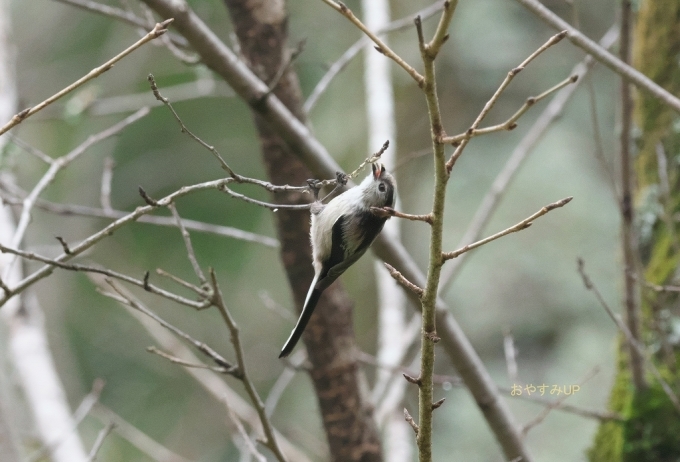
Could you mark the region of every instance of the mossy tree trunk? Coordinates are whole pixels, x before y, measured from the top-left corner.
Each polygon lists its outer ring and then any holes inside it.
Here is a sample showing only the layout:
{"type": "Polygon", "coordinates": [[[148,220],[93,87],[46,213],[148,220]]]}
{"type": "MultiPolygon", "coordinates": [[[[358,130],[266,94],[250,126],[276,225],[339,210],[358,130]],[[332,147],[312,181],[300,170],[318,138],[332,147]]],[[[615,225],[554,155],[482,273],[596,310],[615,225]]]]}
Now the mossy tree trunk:
{"type": "MultiPolygon", "coordinates": [[[[635,101],[635,121],[640,135],[633,141],[637,147],[635,204],[637,213],[636,230],[639,240],[639,258],[641,263],[637,279],[641,282],[642,339],[655,364],[676,395],[680,394],[680,297],[678,293],[652,290],[649,285],[680,285],[680,231],[677,216],[680,211],[680,116],[658,100],[643,93],[637,93],[635,101]]],[[[639,391],[634,388],[631,378],[628,349],[621,339],[617,374],[610,398],[610,408],[624,416],[625,421],[602,423],[589,454],[590,461],[605,462],[616,461],[655,462],[680,461],[680,414],[655,378],[649,376],[649,388],[639,391]]],[[[634,37],[634,66],[675,95],[680,94],[680,2],[676,0],[648,0],[640,3],[634,37]]]]}

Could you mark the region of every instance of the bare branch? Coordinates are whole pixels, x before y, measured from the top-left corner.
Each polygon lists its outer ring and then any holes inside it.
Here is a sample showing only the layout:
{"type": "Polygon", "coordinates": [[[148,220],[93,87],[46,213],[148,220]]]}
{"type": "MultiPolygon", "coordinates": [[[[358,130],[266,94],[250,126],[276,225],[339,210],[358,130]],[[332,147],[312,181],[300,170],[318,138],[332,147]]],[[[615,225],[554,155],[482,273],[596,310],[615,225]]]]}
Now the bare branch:
{"type": "MultiPolygon", "coordinates": [[[[472,133],[477,130],[482,121],[493,107],[501,95],[516,75],[540,54],[559,42],[567,35],[565,30],[551,37],[551,38],[528,57],[517,67],[509,71],[505,78],[494,94],[485,105],[467,132],[472,133]]],[[[446,167],[449,172],[452,170],[453,166],[469,142],[469,138],[462,140],[452,155],[447,162],[446,167]]]]}
{"type": "Polygon", "coordinates": [[[226,306],[219,286],[217,282],[215,271],[211,269],[210,273],[213,292],[213,303],[217,308],[226,324],[230,332],[231,340],[235,350],[237,359],[237,366],[240,373],[239,379],[242,381],[253,405],[259,416],[266,439],[264,443],[274,454],[279,462],[285,462],[286,458],[281,450],[272,425],[266,412],[265,407],[250,378],[247,373],[244,353],[240,338],[239,329],[226,306]]]}
{"type": "MultiPolygon", "coordinates": [[[[277,239],[230,227],[188,219],[182,219],[182,223],[187,230],[209,233],[264,245],[273,248],[277,248],[279,244],[277,239]]],[[[60,204],[38,199],[35,204],[36,208],[52,213],[64,215],[73,215],[98,218],[120,219],[130,214],[131,212],[116,210],[107,210],[85,206],[68,204],[60,204]]],[[[161,226],[176,227],[176,223],[173,217],[142,215],[135,222],[161,226]]],[[[4,194],[0,193],[2,200],[13,205],[22,203],[10,198],[4,194]]]]}
{"type": "Polygon", "coordinates": [[[120,436],[127,441],[133,446],[153,460],[169,462],[189,462],[189,460],[171,451],[166,447],[157,442],[122,418],[104,405],[99,402],[93,410],[92,415],[103,423],[106,422],[111,422],[115,424],[116,435],[120,436]]]}
{"type": "MultiPolygon", "coordinates": [[[[227,400],[238,416],[249,424],[251,428],[259,430],[261,424],[258,413],[235,391],[211,371],[200,368],[194,368],[183,366],[186,370],[205,390],[211,396],[221,403],[227,400]]],[[[130,313],[146,330],[157,343],[164,349],[186,358],[189,363],[200,363],[199,358],[185,345],[176,341],[176,337],[154,319],[135,309],[129,309],[130,313]]],[[[277,440],[291,460],[303,462],[310,462],[306,454],[293,445],[285,436],[274,430],[277,440]]],[[[105,293],[126,307],[130,306],[127,299],[117,293],[105,293]]],[[[103,278],[91,278],[101,292],[108,287],[108,282],[103,278]]],[[[118,289],[131,296],[124,288],[119,286],[118,289]]],[[[150,448],[149,444],[144,444],[146,448],[150,448]]]]}
{"type": "MultiPolygon", "coordinates": [[[[433,59],[437,56],[442,46],[449,38],[448,29],[457,5],[459,1],[455,0],[450,1],[446,0],[444,3],[444,9],[439,23],[432,39],[429,43],[424,46],[426,53],[433,59]]],[[[422,21],[418,18],[418,24],[422,21]]]]}
{"type": "Polygon", "coordinates": [[[568,197],[566,198],[543,207],[543,208],[534,214],[513,226],[486,238],[471,244],[467,245],[460,249],[442,254],[442,258],[445,260],[453,259],[462,254],[509,234],[520,231],[529,227],[533,221],[554,209],[562,207],[571,201],[574,197],[568,197]]]}
{"type": "Polygon", "coordinates": [[[40,449],[28,457],[27,462],[36,462],[44,459],[48,456],[52,454],[55,449],[72,433],[76,432],[77,428],[98,402],[105,384],[104,380],[100,379],[95,379],[92,386],[90,393],[83,399],[73,415],[73,424],[72,428],[66,429],[64,431],[63,437],[58,439],[50,444],[46,444],[40,449]]]}
{"type": "Polygon", "coordinates": [[[267,459],[258,451],[250,437],[245,430],[240,420],[229,406],[229,404],[225,399],[224,404],[227,409],[227,413],[229,417],[232,422],[236,427],[239,433],[242,438],[245,445],[250,454],[256,458],[260,462],[267,462],[267,459]]]}
{"type": "MultiPolygon", "coordinates": [[[[0,299],[0,306],[4,305],[10,298],[36,282],[50,275],[54,269],[55,262],[65,262],[88,249],[103,239],[113,234],[114,231],[144,215],[153,211],[155,207],[148,205],[147,206],[139,207],[133,212],[126,215],[115,221],[96,233],[87,238],[80,243],[71,247],[71,254],[63,254],[55,258],[46,266],[34,272],[17,283],[10,291],[5,293],[0,299]]],[[[181,189],[169,195],[158,201],[159,206],[166,206],[178,198],[198,190],[217,189],[222,185],[228,183],[231,179],[223,179],[181,188],[181,189]]]]}
{"type": "Polygon", "coordinates": [[[98,453],[105,439],[115,427],[115,424],[111,422],[111,423],[107,424],[106,427],[101,430],[98,435],[88,456],[88,462],[92,462],[95,460],[98,453]]]}
{"type": "MultiPolygon", "coordinates": [[[[16,255],[26,259],[40,262],[66,270],[100,274],[127,282],[142,288],[152,293],[156,294],[173,301],[193,308],[198,310],[203,309],[209,306],[209,301],[198,302],[190,300],[150,284],[146,280],[139,280],[118,272],[104,268],[78,264],[65,263],[57,259],[53,259],[33,253],[11,248],[0,244],[0,252],[16,255]]],[[[64,254],[71,256],[73,252],[64,254]]]]}
{"type": "Polygon", "coordinates": [[[557,30],[566,30],[568,39],[575,45],[592,55],[597,60],[639,88],[649,93],[676,111],[680,113],[680,100],[637,70],[623,62],[580,32],[547,8],[539,0],[515,0],[534,13],[542,20],[557,30]]]}
{"type": "Polygon", "coordinates": [[[419,433],[419,426],[417,425],[412,417],[406,408],[404,408],[404,417],[406,421],[412,428],[416,436],[417,437],[419,433]]]}
{"type": "Polygon", "coordinates": [[[173,202],[167,206],[171,211],[183,238],[187,252],[189,260],[202,286],[207,286],[207,280],[199,264],[195,254],[189,233],[183,225],[182,220],[177,211],[175,204],[173,202]]]}
{"type": "Polygon", "coordinates": [[[197,286],[182,279],[159,268],[155,269],[157,274],[168,278],[179,285],[188,289],[194,292],[202,298],[209,298],[213,295],[210,292],[203,288],[197,286]]]}
{"type": "Polygon", "coordinates": [[[22,122],[27,118],[38,112],[60,98],[112,68],[116,63],[129,54],[145,44],[164,34],[167,30],[168,25],[174,20],[169,18],[161,23],[157,23],[153,30],[137,42],[102,65],[92,70],[86,75],[36,106],[24,110],[17,114],[0,129],[0,135],[22,122]]]}
{"type": "Polygon", "coordinates": [[[629,346],[634,349],[647,367],[657,380],[679,414],[680,412],[680,401],[672,389],[663,377],[645,349],[632,334],[624,322],[612,310],[606,302],[599,291],[585,271],[583,259],[578,258],[578,271],[582,278],[585,287],[594,293],[598,301],[623,334],[629,346]]]}
{"type": "Polygon", "coordinates": [[[424,77],[417,72],[414,68],[407,63],[398,55],[393,51],[376,35],[365,26],[344,3],[331,0],[322,0],[327,4],[347,18],[349,20],[376,44],[376,50],[391,59],[406,71],[416,82],[421,88],[424,83],[424,77]]]}
{"type": "MultiPolygon", "coordinates": [[[[370,39],[366,36],[362,36],[335,61],[324,75],[318,82],[303,105],[303,111],[308,114],[313,108],[320,97],[326,90],[332,81],[365,46],[370,43],[370,39]]],[[[398,20],[394,21],[385,27],[380,29],[376,34],[380,36],[385,33],[403,29],[409,27],[413,26],[413,16],[420,16],[423,20],[429,18],[442,9],[444,2],[440,0],[427,7],[426,7],[414,14],[398,20]]]]}
{"type": "Polygon", "coordinates": [[[399,284],[415,293],[420,297],[421,297],[423,293],[423,289],[417,286],[409,281],[398,271],[393,267],[387,263],[384,263],[385,267],[387,268],[391,275],[399,284]]]}
{"type": "Polygon", "coordinates": [[[347,175],[347,179],[351,179],[355,178],[362,169],[369,163],[373,163],[380,159],[382,155],[387,149],[389,146],[389,140],[386,140],[379,150],[370,157],[366,159],[353,171],[347,175]]]}
{"type": "Polygon", "coordinates": [[[24,199],[22,212],[10,245],[17,248],[22,241],[31,218],[31,211],[35,202],[38,197],[54,180],[58,172],[66,167],[92,146],[106,139],[119,133],[125,128],[145,116],[149,114],[149,109],[145,107],[124,119],[118,123],[94,135],[89,136],[84,142],[67,154],[52,161],[50,167],[26,198],[24,199]]]}
{"type": "MultiPolygon", "coordinates": [[[[523,435],[526,436],[531,429],[543,422],[552,410],[559,407],[564,401],[572,395],[565,394],[557,399],[547,406],[533,419],[524,425],[522,431],[523,435]]],[[[579,387],[588,381],[598,373],[599,373],[599,367],[595,366],[578,384],[579,387]]]]}
{"type": "MultiPolygon", "coordinates": [[[[503,168],[498,174],[483,199],[468,227],[460,241],[458,247],[477,240],[481,237],[482,232],[497,208],[503,196],[503,192],[508,188],[524,161],[553,123],[557,120],[579,84],[583,81],[586,74],[592,67],[595,61],[591,56],[587,56],[584,60],[576,65],[571,71],[572,76],[578,74],[579,78],[575,84],[567,87],[558,93],[550,102],[527,133],[517,145],[503,168]]],[[[468,254],[466,254],[447,265],[442,271],[441,292],[446,292],[455,278],[462,268],[468,254]]],[[[608,48],[614,44],[618,37],[618,24],[614,24],[605,34],[599,42],[603,47],[608,48]]]]}
{"type": "Polygon", "coordinates": [[[237,366],[233,365],[206,344],[195,339],[178,328],[164,320],[150,310],[111,279],[105,280],[109,285],[119,295],[118,301],[123,300],[125,304],[143,313],[153,319],[158,323],[192,345],[198,350],[211,359],[218,365],[226,369],[226,373],[240,379],[241,377],[241,372],[237,366]]]}
{"type": "Polygon", "coordinates": [[[186,367],[191,368],[199,368],[206,369],[222,374],[228,374],[230,373],[228,369],[222,366],[211,366],[201,363],[193,363],[164,352],[155,347],[151,346],[146,348],[149,353],[155,354],[168,360],[173,363],[186,367]]]}
{"type": "Polygon", "coordinates": [[[30,145],[22,140],[12,133],[7,133],[7,135],[12,142],[19,147],[25,151],[48,165],[52,164],[54,160],[49,156],[42,151],[30,145]]]}
{"type": "Polygon", "coordinates": [[[443,138],[440,142],[452,144],[457,147],[463,140],[500,131],[507,131],[514,130],[517,126],[517,120],[532,107],[538,102],[554,93],[571,84],[575,83],[578,79],[578,75],[573,75],[559,83],[551,88],[536,96],[529,97],[517,112],[503,123],[483,128],[475,129],[470,129],[464,133],[457,135],[443,138]]]}
{"type": "Polygon", "coordinates": [[[401,218],[413,221],[420,221],[425,222],[431,225],[432,223],[432,218],[431,214],[419,215],[415,215],[403,213],[396,210],[390,207],[385,207],[381,208],[375,207],[371,207],[370,211],[374,214],[381,217],[387,217],[385,218],[394,217],[401,218]]]}

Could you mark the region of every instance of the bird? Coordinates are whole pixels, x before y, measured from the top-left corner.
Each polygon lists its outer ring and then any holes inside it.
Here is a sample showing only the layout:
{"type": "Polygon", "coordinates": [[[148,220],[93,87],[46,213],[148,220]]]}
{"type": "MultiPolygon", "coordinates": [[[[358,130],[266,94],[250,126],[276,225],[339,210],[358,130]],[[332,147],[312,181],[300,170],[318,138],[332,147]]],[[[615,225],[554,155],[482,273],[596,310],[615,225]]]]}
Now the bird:
{"type": "Polygon", "coordinates": [[[314,276],[305,300],[301,314],[293,330],[281,351],[279,358],[287,357],[292,351],[299,340],[324,290],[330,285],[363,255],[381,231],[389,216],[372,212],[371,208],[394,207],[396,184],[394,178],[381,163],[375,161],[372,165],[372,172],[357,186],[351,188],[334,198],[325,206],[317,201],[312,206],[310,235],[314,272],[314,276]]]}

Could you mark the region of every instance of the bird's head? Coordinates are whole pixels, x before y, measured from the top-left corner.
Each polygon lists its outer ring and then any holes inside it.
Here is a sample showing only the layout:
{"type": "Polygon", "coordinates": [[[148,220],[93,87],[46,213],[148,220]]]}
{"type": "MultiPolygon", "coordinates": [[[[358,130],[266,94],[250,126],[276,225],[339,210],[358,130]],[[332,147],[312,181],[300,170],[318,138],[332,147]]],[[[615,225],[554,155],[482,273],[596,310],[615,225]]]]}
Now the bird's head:
{"type": "Polygon", "coordinates": [[[384,165],[378,162],[372,163],[372,174],[365,179],[360,186],[363,191],[363,198],[368,208],[373,207],[394,207],[395,190],[396,184],[393,176],[387,172],[384,165]]]}

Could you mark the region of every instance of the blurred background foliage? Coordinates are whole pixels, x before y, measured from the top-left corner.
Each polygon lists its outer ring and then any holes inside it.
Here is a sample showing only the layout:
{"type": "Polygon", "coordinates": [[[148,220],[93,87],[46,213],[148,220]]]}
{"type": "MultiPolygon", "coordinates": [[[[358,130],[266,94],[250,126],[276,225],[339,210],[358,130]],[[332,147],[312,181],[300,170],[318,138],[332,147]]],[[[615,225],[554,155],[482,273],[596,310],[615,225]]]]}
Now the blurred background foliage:
{"type": "MultiPolygon", "coordinates": [[[[595,151],[591,93],[594,97],[605,155],[610,161],[617,150],[616,98],[620,79],[598,65],[534,151],[505,195],[485,235],[506,228],[551,202],[572,195],[573,203],[537,221],[531,228],[476,250],[445,297],[498,384],[509,387],[503,351],[503,329],[509,329],[516,338],[520,381],[530,384],[574,385],[596,367],[601,369],[568,403],[603,410],[613,376],[616,329],[576,273],[576,258],[584,257],[591,276],[612,306],[620,304],[619,222],[614,193],[595,151]]],[[[45,311],[52,349],[73,408],[99,377],[107,382],[100,401],[144,432],[185,457],[197,461],[238,460],[238,451],[229,436],[224,410],[183,369],[145,351],[154,342],[123,308],[97,293],[86,275],[59,271],[35,287],[45,311]]],[[[151,44],[140,49],[85,87],[22,124],[14,134],[53,157],[65,154],[92,134],[109,126],[143,105],[156,105],[145,77],[152,72],[165,95],[173,99],[171,89],[182,83],[209,89],[209,95],[173,102],[189,129],[216,148],[239,174],[265,178],[249,108],[204,67],[180,64],[165,48],[151,44]],[[131,106],[121,112],[112,98],[133,95],[131,106]]],[[[111,199],[115,209],[132,210],[143,203],[136,190],[139,184],[154,198],[188,185],[224,176],[211,154],[182,133],[166,108],[155,106],[151,113],[116,137],[95,146],[59,175],[43,196],[51,201],[99,207],[100,180],[105,156],[115,160],[111,199]]],[[[464,132],[506,73],[555,33],[519,5],[507,0],[460,2],[438,68],[438,87],[447,133],[464,132]]],[[[139,32],[130,26],[49,0],[14,1],[12,18],[21,108],[40,102],[137,40],[139,32]]],[[[263,294],[291,313],[295,312],[277,251],[257,244],[192,231],[193,242],[202,267],[214,266],[232,312],[240,326],[251,374],[264,397],[284,367],[276,358],[293,322],[265,304],[263,294]]],[[[454,250],[489,186],[516,145],[547,103],[543,102],[522,117],[516,130],[475,139],[455,167],[448,192],[445,248],[454,250]]],[[[361,58],[353,61],[333,82],[309,116],[313,131],[347,172],[380,146],[367,146],[361,58]]],[[[152,272],[157,267],[192,281],[194,277],[178,230],[133,222],[97,246],[82,259],[139,277],[151,269],[153,283],[178,290],[152,272]]],[[[288,2],[291,45],[306,38],[306,48],[295,64],[306,96],[331,64],[361,36],[357,29],[318,0],[288,2]]],[[[466,389],[443,385],[434,394],[448,399],[435,416],[435,460],[488,461],[502,457],[490,432],[466,389]]],[[[584,54],[566,41],[544,53],[515,79],[488,118],[488,124],[504,121],[526,100],[565,78],[584,54]]],[[[274,415],[274,425],[317,460],[326,460],[324,436],[309,378],[300,372],[286,391],[274,415]]],[[[583,460],[597,422],[555,410],[527,438],[530,449],[540,461],[583,460]]],[[[211,191],[187,196],[176,203],[181,216],[274,236],[271,212],[211,191]]],[[[404,159],[430,147],[427,116],[422,95],[407,75],[394,66],[399,158],[404,159]]],[[[229,357],[232,353],[227,331],[214,310],[198,313],[135,289],[135,293],[162,316],[229,357]]],[[[55,234],[75,243],[106,225],[110,220],[53,215],[36,209],[27,242],[30,249],[54,256],[61,250],[55,234]]],[[[369,256],[342,276],[355,303],[355,328],[361,349],[375,353],[375,293],[369,256]]],[[[431,206],[432,162],[426,154],[404,163],[396,172],[404,211],[423,214],[431,206]]],[[[597,41],[617,18],[614,0],[596,2],[552,0],[544,3],[597,41]]],[[[1,160],[15,171],[19,187],[30,191],[46,167],[20,149],[12,146],[1,160]]],[[[223,4],[216,0],[195,0],[188,2],[222,39],[232,45],[231,26],[223,4]]],[[[101,448],[100,461],[143,461],[150,460],[114,433],[101,448]]],[[[422,266],[427,256],[427,228],[420,223],[403,222],[403,240],[422,266]]],[[[390,34],[391,47],[417,67],[419,60],[414,29],[390,34]]],[[[527,422],[544,408],[510,397],[506,398],[519,421],[527,422]]],[[[391,1],[393,19],[411,15],[429,1],[391,1]]],[[[103,423],[88,417],[80,429],[87,446],[92,443],[103,423]]],[[[438,374],[456,374],[443,354],[439,354],[438,374]]],[[[244,186],[236,189],[260,200],[269,197],[259,189],[244,186]]],[[[417,408],[416,388],[408,392],[405,407],[417,408]]],[[[435,29],[436,18],[425,22],[426,32],[435,29]]],[[[369,382],[375,373],[371,365],[365,367],[369,382]]],[[[226,379],[238,391],[241,383],[226,379]]],[[[360,12],[358,1],[347,5],[360,12]]]]}

